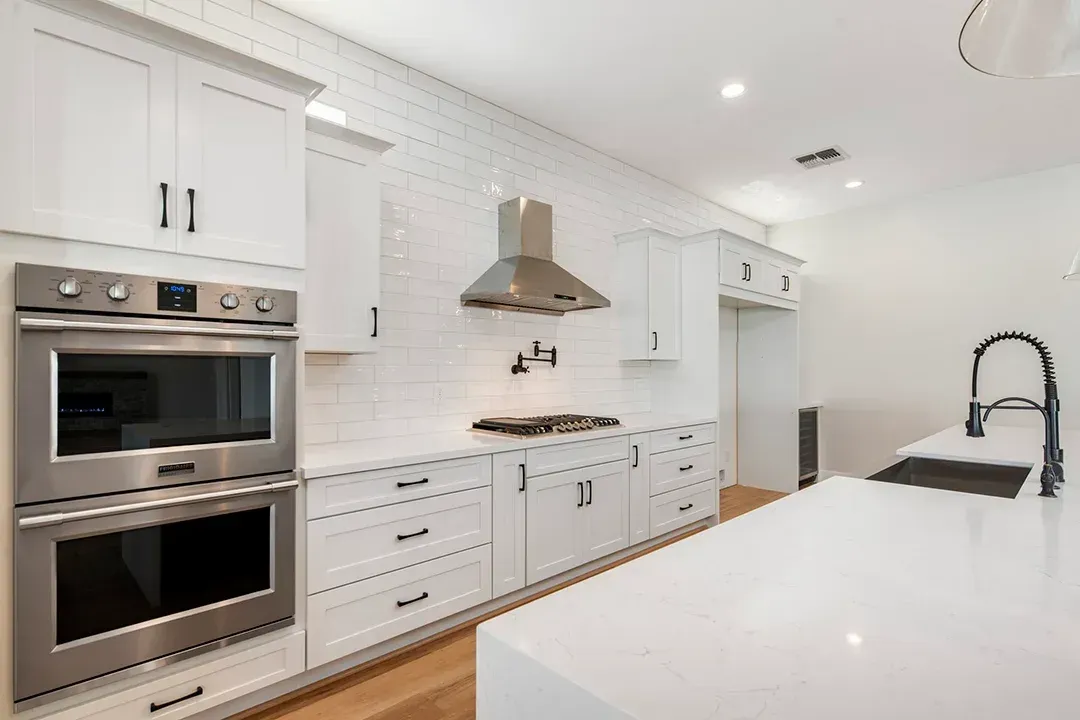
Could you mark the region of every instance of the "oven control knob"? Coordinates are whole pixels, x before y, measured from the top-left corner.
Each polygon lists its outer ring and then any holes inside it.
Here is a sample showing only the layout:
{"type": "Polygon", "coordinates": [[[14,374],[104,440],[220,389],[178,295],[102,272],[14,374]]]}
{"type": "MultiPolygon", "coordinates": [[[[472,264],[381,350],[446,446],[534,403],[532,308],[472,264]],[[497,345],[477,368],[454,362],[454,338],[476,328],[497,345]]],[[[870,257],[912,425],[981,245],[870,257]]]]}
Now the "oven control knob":
{"type": "Polygon", "coordinates": [[[122,282],[118,281],[108,287],[107,291],[107,295],[111,300],[119,302],[127,300],[130,295],[130,288],[122,282]]]}
{"type": "Polygon", "coordinates": [[[255,303],[257,310],[261,312],[269,312],[273,310],[274,306],[274,300],[270,297],[265,295],[258,298],[255,303]]]}
{"type": "Polygon", "coordinates": [[[234,293],[226,293],[220,297],[220,305],[227,310],[232,310],[237,308],[240,303],[238,296],[234,293]]]}
{"type": "Polygon", "coordinates": [[[76,278],[69,276],[60,282],[57,289],[61,296],[71,298],[78,297],[82,292],[82,285],[76,278]]]}

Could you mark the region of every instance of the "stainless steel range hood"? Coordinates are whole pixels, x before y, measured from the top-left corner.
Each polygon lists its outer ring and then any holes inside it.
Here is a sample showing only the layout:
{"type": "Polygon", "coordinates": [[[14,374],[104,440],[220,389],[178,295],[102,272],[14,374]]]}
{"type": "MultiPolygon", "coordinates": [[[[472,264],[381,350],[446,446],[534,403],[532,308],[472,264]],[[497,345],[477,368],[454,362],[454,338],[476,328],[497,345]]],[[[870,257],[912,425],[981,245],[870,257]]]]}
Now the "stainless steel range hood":
{"type": "Polygon", "coordinates": [[[499,260],[461,294],[462,305],[563,316],[565,312],[610,306],[610,301],[554,262],[552,251],[552,206],[541,202],[519,197],[499,205],[499,260]]]}

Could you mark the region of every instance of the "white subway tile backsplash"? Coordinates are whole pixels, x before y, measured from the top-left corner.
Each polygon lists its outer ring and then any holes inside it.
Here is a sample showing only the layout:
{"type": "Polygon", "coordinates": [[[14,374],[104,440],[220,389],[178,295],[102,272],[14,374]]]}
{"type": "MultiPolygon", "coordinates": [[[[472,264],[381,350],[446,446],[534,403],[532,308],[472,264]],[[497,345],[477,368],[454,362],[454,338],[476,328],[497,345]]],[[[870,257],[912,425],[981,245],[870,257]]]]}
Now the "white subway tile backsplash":
{"type": "Polygon", "coordinates": [[[562,135],[258,0],[112,0],[124,6],[324,83],[328,87],[318,100],[346,112],[348,127],[394,143],[381,162],[381,348],[375,355],[305,355],[304,442],[318,444],[403,435],[464,430],[473,420],[490,413],[518,415],[581,410],[616,416],[650,410],[650,364],[618,362],[615,319],[609,309],[557,317],[460,306],[459,293],[498,258],[497,206],[518,194],[551,202],[554,208],[554,250],[556,259],[602,292],[610,293],[615,255],[613,234],[647,225],[684,234],[719,226],[761,240],[764,228],[729,211],[562,135]],[[527,379],[513,378],[508,371],[518,352],[528,351],[531,339],[560,347],[558,368],[536,367],[527,379]]]}

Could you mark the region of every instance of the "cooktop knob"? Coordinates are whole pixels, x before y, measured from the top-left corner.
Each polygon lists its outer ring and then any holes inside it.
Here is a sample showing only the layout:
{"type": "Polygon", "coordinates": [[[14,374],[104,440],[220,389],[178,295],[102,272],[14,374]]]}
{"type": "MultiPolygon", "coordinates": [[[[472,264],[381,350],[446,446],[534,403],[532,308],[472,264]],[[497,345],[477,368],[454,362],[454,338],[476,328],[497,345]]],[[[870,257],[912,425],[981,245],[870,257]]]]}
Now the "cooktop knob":
{"type": "Polygon", "coordinates": [[[229,310],[236,309],[239,305],[239,297],[234,293],[229,292],[221,296],[220,303],[222,307],[229,310]]]}
{"type": "Polygon", "coordinates": [[[111,300],[119,302],[127,300],[130,295],[130,288],[122,282],[118,281],[108,287],[107,291],[107,295],[111,300]]]}
{"type": "Polygon", "coordinates": [[[82,287],[80,282],[72,276],[69,276],[60,282],[57,289],[61,296],[71,298],[78,297],[82,292],[82,287]]]}
{"type": "Polygon", "coordinates": [[[263,295],[257,299],[255,303],[256,307],[259,312],[269,312],[273,310],[274,306],[274,301],[270,296],[263,295]]]}

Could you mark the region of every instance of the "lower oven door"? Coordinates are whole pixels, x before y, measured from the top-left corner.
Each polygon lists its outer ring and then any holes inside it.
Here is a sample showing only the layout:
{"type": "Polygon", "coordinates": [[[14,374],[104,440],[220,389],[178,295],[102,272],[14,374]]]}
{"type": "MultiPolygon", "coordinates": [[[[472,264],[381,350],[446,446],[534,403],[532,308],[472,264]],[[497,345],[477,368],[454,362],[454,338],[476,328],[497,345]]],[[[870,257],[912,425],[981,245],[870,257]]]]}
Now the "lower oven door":
{"type": "Polygon", "coordinates": [[[15,698],[21,709],[130,674],[152,668],[292,623],[294,613],[296,479],[294,473],[19,508],[16,512],[15,698]]]}

